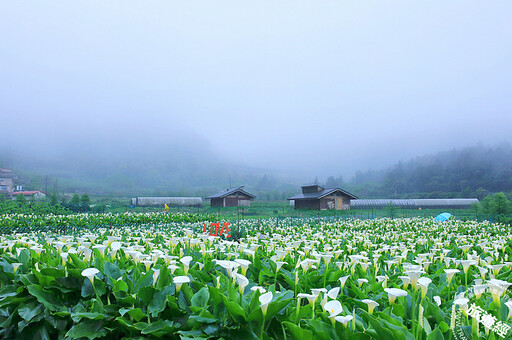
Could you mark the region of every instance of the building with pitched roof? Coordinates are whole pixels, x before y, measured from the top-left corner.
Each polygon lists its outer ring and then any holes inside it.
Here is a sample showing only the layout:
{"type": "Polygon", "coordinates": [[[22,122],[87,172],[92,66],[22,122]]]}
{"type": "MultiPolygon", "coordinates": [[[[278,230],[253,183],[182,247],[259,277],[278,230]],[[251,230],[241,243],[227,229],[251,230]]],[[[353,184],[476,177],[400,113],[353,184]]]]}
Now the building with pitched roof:
{"type": "Polygon", "coordinates": [[[18,179],[17,175],[13,173],[10,169],[0,169],[0,194],[4,194],[7,195],[11,194],[14,190],[15,187],[14,182],[17,178],[18,179]]]}
{"type": "Polygon", "coordinates": [[[359,198],[358,197],[340,188],[324,188],[316,184],[308,185],[302,186],[302,193],[298,195],[288,198],[288,200],[293,201],[295,209],[322,210],[350,210],[350,200],[359,198]]]}
{"type": "Polygon", "coordinates": [[[250,201],[257,197],[243,190],[244,186],[240,186],[240,187],[228,189],[207,197],[205,199],[210,199],[211,203],[211,207],[250,207],[250,201]]]}
{"type": "Polygon", "coordinates": [[[23,195],[28,199],[34,198],[35,199],[42,199],[46,198],[46,194],[44,192],[40,191],[16,191],[11,193],[11,197],[14,201],[17,197],[17,196],[22,194],[23,195]]]}

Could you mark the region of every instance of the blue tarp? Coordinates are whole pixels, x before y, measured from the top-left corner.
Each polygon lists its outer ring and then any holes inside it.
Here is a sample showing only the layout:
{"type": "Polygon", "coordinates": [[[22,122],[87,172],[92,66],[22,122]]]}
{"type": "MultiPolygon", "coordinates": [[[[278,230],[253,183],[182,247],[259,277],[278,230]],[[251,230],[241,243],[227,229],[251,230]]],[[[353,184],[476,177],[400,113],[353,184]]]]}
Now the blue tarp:
{"type": "Polygon", "coordinates": [[[449,213],[442,213],[440,214],[436,217],[434,221],[437,222],[443,222],[448,220],[451,216],[451,214],[449,213]]]}

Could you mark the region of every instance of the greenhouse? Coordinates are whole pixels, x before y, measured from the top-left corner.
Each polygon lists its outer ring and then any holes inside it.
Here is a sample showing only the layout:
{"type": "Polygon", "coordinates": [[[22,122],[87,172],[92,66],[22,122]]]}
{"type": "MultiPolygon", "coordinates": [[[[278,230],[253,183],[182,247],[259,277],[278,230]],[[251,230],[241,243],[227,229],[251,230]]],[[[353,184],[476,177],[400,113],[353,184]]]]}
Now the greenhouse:
{"type": "Polygon", "coordinates": [[[135,198],[131,198],[131,206],[148,207],[152,206],[161,207],[165,204],[175,207],[182,206],[202,206],[202,197],[139,197],[135,198]]]}
{"type": "Polygon", "coordinates": [[[405,209],[458,209],[465,209],[469,208],[474,204],[479,203],[479,200],[475,198],[458,198],[456,199],[363,199],[351,200],[351,207],[354,209],[364,209],[385,208],[391,204],[395,207],[405,209]]]}

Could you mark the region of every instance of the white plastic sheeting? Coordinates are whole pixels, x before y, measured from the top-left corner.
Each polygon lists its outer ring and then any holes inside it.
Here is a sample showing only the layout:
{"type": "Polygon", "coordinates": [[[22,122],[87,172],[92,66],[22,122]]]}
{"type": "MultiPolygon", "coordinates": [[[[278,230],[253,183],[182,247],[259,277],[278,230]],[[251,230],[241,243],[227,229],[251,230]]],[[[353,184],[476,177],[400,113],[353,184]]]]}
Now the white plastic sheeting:
{"type": "Polygon", "coordinates": [[[470,208],[472,204],[479,203],[479,200],[475,198],[459,198],[455,199],[363,199],[351,200],[351,208],[356,209],[362,209],[383,208],[388,207],[390,203],[397,208],[411,209],[426,208],[424,209],[449,208],[456,209],[458,208],[463,209],[470,208]]]}
{"type": "Polygon", "coordinates": [[[165,203],[169,206],[201,206],[203,202],[201,197],[139,197],[131,199],[131,205],[143,207],[156,206],[164,206],[165,203]]]}

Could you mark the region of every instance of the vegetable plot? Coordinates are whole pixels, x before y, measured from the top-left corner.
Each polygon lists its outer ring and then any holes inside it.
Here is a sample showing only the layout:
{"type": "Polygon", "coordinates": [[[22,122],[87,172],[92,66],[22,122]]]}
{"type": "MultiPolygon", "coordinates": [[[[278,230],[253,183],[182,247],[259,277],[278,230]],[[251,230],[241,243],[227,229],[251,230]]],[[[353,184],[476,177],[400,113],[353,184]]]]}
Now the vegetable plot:
{"type": "Polygon", "coordinates": [[[4,338],[51,339],[110,338],[155,338],[198,339],[202,338],[249,339],[420,339],[509,338],[512,309],[508,287],[512,283],[510,226],[483,223],[453,221],[442,223],[421,219],[322,222],[315,220],[280,220],[278,227],[275,220],[246,220],[233,227],[245,229],[247,237],[235,241],[205,234],[203,223],[183,223],[158,224],[143,228],[102,229],[64,234],[21,233],[0,238],[0,335],[4,338]]]}

